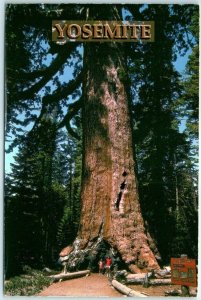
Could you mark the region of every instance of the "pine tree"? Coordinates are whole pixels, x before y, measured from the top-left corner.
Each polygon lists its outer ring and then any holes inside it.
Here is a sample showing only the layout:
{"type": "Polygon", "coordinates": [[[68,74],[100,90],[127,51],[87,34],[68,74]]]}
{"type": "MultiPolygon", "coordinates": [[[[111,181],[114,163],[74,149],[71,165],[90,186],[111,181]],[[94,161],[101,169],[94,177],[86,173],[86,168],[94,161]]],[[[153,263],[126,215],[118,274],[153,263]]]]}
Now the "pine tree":
{"type": "MultiPolygon", "coordinates": [[[[53,156],[55,149],[55,125],[49,118],[44,118],[42,122],[24,138],[24,143],[19,146],[19,154],[16,155],[14,164],[12,164],[12,171],[9,175],[6,181],[9,191],[6,197],[6,248],[8,251],[8,261],[7,272],[10,273],[10,269],[16,269],[15,272],[19,272],[25,264],[36,266],[40,266],[43,264],[49,264],[55,260],[55,250],[56,240],[55,236],[58,222],[61,217],[64,199],[64,195],[54,186],[52,186],[52,166],[53,156]],[[50,140],[46,138],[48,133],[50,140]],[[15,261],[14,265],[9,261],[15,261]],[[55,223],[55,227],[51,225],[55,223]]],[[[56,247],[56,252],[59,250],[56,247]]]]}
{"type": "MultiPolygon", "coordinates": [[[[151,233],[164,260],[168,262],[170,257],[174,255],[177,244],[176,239],[183,239],[183,247],[176,251],[179,256],[179,251],[187,253],[189,248],[189,242],[193,240],[193,248],[197,248],[197,232],[191,235],[187,234],[185,236],[177,231],[179,221],[176,215],[180,207],[178,203],[182,199],[188,204],[182,212],[183,227],[185,231],[191,231],[191,225],[184,222],[188,217],[189,210],[194,211],[192,219],[196,220],[196,212],[194,204],[195,195],[193,196],[194,186],[192,178],[189,156],[190,146],[187,134],[179,132],[179,125],[182,115],[180,111],[175,109],[176,104],[182,93],[182,87],[180,83],[180,77],[173,64],[176,53],[174,29],[176,26],[174,22],[170,22],[174,14],[170,7],[152,6],[143,11],[144,17],[150,19],[151,15],[156,21],[156,40],[154,44],[140,46],[141,51],[141,55],[131,62],[130,73],[131,78],[136,87],[133,91],[134,106],[133,110],[134,130],[136,138],[136,155],[138,166],[138,171],[139,187],[143,214],[147,224],[147,228],[151,233]],[[186,177],[188,177],[188,193],[184,192],[187,187],[186,177]],[[167,22],[163,24],[165,18],[167,22]],[[158,16],[156,19],[154,15],[158,16]]],[[[197,256],[195,250],[193,256],[197,256]]],[[[192,225],[193,229],[197,226],[192,225]]]]}
{"type": "Polygon", "coordinates": [[[56,153],[55,154],[53,162],[54,168],[53,174],[56,184],[62,185],[65,190],[65,196],[66,200],[63,209],[63,213],[58,225],[57,238],[57,242],[61,250],[67,244],[71,244],[74,240],[76,236],[79,224],[80,214],[80,195],[81,173],[81,151],[80,142],[75,139],[70,137],[69,135],[62,131],[59,141],[56,153]]]}

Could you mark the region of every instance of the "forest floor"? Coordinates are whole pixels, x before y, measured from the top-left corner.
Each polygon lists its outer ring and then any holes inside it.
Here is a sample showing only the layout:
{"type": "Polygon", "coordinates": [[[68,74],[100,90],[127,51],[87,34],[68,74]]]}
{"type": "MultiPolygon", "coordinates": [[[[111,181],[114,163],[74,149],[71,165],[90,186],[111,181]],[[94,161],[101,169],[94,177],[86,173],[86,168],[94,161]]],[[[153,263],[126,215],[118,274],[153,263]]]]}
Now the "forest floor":
{"type": "MultiPolygon", "coordinates": [[[[68,296],[87,297],[85,296],[92,297],[126,297],[113,288],[106,276],[97,274],[91,274],[90,276],[68,280],[60,282],[54,283],[44,290],[37,295],[40,296],[68,296]]],[[[143,293],[148,296],[165,296],[165,292],[176,289],[180,289],[180,286],[173,285],[153,286],[146,288],[141,285],[130,285],[129,287],[136,291],[143,293]]],[[[195,288],[190,288],[190,290],[195,296],[195,288]]]]}
{"type": "Polygon", "coordinates": [[[112,287],[110,282],[109,281],[106,276],[97,274],[91,274],[90,276],[68,280],[56,283],[54,283],[47,288],[46,288],[41,292],[37,295],[40,296],[68,296],[87,297],[85,296],[94,297],[123,297],[123,295],[117,291],[112,287]]]}

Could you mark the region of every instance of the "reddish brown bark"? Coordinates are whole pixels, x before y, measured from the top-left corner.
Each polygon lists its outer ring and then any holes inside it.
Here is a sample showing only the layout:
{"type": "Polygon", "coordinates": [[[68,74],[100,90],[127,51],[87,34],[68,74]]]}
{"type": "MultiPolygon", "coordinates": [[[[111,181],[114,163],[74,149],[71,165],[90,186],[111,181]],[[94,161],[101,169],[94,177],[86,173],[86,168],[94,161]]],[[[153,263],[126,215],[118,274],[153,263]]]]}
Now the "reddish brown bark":
{"type": "Polygon", "coordinates": [[[152,268],[158,268],[158,264],[149,246],[140,209],[135,171],[135,164],[133,156],[133,146],[131,124],[129,108],[129,101],[126,89],[126,72],[121,45],[117,45],[112,43],[87,45],[85,48],[84,63],[84,71],[85,77],[83,91],[84,89],[83,126],[83,148],[84,146],[82,189],[81,195],[82,207],[80,226],[78,237],[76,241],[76,250],[92,248],[97,239],[106,241],[112,248],[117,250],[123,260],[133,272],[138,272],[152,268]]]}

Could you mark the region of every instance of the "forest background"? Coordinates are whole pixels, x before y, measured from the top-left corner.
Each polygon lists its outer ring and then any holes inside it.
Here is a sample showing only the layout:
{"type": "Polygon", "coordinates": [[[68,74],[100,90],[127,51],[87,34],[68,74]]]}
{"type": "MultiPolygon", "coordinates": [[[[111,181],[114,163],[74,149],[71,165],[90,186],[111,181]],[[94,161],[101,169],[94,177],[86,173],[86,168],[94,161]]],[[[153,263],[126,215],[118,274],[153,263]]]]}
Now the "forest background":
{"type": "MultiPolygon", "coordinates": [[[[83,54],[82,45],[71,43],[66,46],[52,44],[47,29],[51,20],[62,14],[62,8],[67,15],[66,6],[58,5],[33,5],[30,10],[28,5],[8,5],[6,20],[6,88],[7,95],[6,125],[8,144],[7,151],[11,153],[18,146],[10,173],[6,174],[4,214],[5,218],[5,269],[7,277],[20,273],[26,265],[39,268],[46,266],[55,266],[60,250],[65,246],[72,243],[76,237],[80,221],[80,194],[82,159],[82,126],[80,110],[82,106],[82,77],[81,73],[83,54]],[[35,14],[41,16],[39,23],[35,19],[35,14]]],[[[134,135],[135,158],[137,165],[137,176],[141,209],[147,232],[151,233],[164,264],[171,258],[186,252],[190,257],[197,258],[198,218],[197,148],[198,140],[198,67],[199,63],[198,40],[198,6],[124,5],[123,10],[123,17],[128,20],[133,18],[149,20],[156,19],[156,34],[161,40],[152,44],[130,44],[125,46],[128,64],[127,74],[120,72],[121,82],[129,82],[130,87],[132,124],[134,135]],[[175,69],[175,63],[180,56],[184,56],[190,51],[185,71],[181,74],[175,69]],[[164,27],[164,18],[169,20],[164,27]]],[[[68,6],[69,17],[76,14],[81,17],[80,12],[85,12],[85,6],[68,6]]],[[[110,93],[115,94],[115,87],[111,81],[110,93]]]]}

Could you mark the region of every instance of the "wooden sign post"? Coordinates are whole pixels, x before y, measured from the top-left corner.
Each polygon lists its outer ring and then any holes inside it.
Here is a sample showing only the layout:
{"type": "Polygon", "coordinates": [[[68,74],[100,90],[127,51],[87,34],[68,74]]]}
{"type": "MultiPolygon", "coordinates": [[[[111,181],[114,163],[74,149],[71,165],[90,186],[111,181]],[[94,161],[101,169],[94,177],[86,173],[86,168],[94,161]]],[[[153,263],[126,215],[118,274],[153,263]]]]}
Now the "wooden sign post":
{"type": "Polygon", "coordinates": [[[185,296],[189,295],[189,286],[196,287],[197,285],[196,265],[196,263],[195,259],[188,259],[186,255],[184,255],[180,257],[182,258],[171,258],[171,280],[172,284],[181,285],[181,287],[182,295],[185,296]]]}

